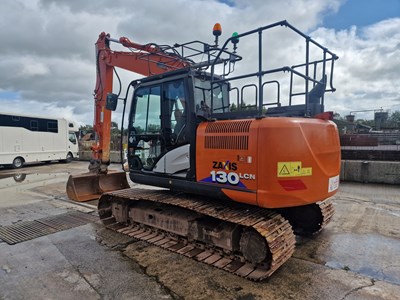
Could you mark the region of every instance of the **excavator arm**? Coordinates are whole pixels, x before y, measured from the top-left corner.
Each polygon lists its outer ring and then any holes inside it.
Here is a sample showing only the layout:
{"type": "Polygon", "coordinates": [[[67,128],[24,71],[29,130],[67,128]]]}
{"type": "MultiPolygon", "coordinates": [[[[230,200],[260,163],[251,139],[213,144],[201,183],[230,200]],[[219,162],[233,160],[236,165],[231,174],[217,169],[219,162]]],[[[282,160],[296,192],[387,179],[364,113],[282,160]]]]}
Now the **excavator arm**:
{"type": "Polygon", "coordinates": [[[118,40],[110,38],[110,35],[102,32],[99,37],[95,45],[96,51],[96,86],[94,92],[94,129],[96,136],[96,141],[91,148],[93,153],[89,166],[89,172],[81,175],[71,175],[67,183],[67,193],[70,199],[77,201],[86,201],[99,198],[103,192],[117,190],[129,187],[125,172],[109,172],[108,167],[110,159],[111,121],[112,111],[106,108],[107,95],[112,92],[113,88],[114,68],[117,67],[145,76],[156,75],[190,66],[191,61],[183,58],[176,52],[172,51],[172,47],[163,47],[153,44],[149,44],[143,45],[132,42],[127,37],[122,37],[118,40]],[[130,51],[115,51],[110,48],[110,42],[118,43],[130,51]]]}
{"type": "Polygon", "coordinates": [[[112,112],[106,109],[106,99],[108,94],[112,92],[113,82],[114,68],[118,67],[145,76],[155,75],[160,74],[189,66],[190,62],[181,58],[178,54],[170,53],[153,44],[143,45],[131,42],[128,38],[122,36],[119,40],[111,39],[109,34],[102,32],[99,37],[96,43],[96,58],[97,74],[96,87],[94,91],[95,106],[94,125],[94,130],[97,137],[96,144],[92,146],[93,156],[89,169],[93,172],[106,174],[108,171],[108,166],[110,159],[110,134],[111,118],[112,112]],[[114,51],[110,49],[110,42],[116,42],[131,50],[130,52],[122,51],[114,51]]]}

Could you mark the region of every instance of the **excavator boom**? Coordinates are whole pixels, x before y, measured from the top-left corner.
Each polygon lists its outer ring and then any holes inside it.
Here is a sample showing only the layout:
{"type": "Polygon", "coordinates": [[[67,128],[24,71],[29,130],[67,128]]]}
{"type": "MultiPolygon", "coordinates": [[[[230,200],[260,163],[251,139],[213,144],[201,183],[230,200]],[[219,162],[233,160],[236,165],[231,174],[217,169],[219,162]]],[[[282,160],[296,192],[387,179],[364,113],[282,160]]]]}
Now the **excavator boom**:
{"type": "Polygon", "coordinates": [[[87,201],[97,199],[105,192],[129,188],[125,172],[109,172],[108,167],[110,163],[111,117],[113,111],[106,109],[107,94],[112,93],[114,69],[116,67],[146,76],[155,75],[183,68],[190,65],[190,61],[184,60],[180,56],[169,53],[154,44],[143,45],[132,42],[127,37],[122,37],[118,40],[112,39],[109,34],[102,32],[99,37],[96,43],[96,68],[97,72],[96,87],[94,91],[94,129],[96,136],[96,142],[91,148],[93,152],[93,157],[89,165],[89,172],[81,175],[71,175],[68,180],[66,189],[69,198],[76,201],[87,201]],[[133,51],[114,51],[110,49],[110,42],[118,43],[133,51]]]}

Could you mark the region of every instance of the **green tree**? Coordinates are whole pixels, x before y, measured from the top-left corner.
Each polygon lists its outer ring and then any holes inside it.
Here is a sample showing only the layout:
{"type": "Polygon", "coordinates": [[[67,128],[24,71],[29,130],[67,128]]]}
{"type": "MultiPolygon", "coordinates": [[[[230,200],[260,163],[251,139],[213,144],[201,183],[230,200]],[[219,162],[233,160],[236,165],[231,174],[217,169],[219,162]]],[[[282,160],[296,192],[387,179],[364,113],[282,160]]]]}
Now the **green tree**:
{"type": "Polygon", "coordinates": [[[115,122],[111,122],[111,136],[119,136],[120,134],[120,129],[118,128],[118,124],[115,122]]]}
{"type": "Polygon", "coordinates": [[[93,126],[91,125],[85,124],[87,125],[82,125],[79,127],[79,131],[89,131],[93,130],[93,126]]]}
{"type": "Polygon", "coordinates": [[[376,126],[375,125],[375,121],[373,120],[358,119],[356,122],[356,123],[372,127],[376,126]]]}
{"type": "Polygon", "coordinates": [[[400,122],[400,111],[396,111],[392,113],[389,118],[389,121],[396,122],[400,122]]]}
{"type": "Polygon", "coordinates": [[[341,115],[339,113],[335,112],[333,115],[333,118],[336,120],[344,120],[343,116],[342,118],[341,115]]]}

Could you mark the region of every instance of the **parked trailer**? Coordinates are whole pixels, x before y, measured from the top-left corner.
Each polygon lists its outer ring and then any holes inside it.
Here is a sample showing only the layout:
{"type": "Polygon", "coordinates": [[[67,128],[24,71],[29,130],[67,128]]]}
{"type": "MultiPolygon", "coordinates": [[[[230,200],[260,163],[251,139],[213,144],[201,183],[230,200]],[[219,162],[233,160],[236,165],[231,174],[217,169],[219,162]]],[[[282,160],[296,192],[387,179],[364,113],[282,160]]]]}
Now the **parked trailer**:
{"type": "Polygon", "coordinates": [[[77,138],[78,128],[76,124],[63,118],[59,119],[25,115],[0,113],[0,165],[10,165],[14,168],[21,168],[25,163],[40,162],[49,162],[54,160],[58,160],[64,162],[70,162],[73,158],[78,157],[78,145],[77,138]]]}

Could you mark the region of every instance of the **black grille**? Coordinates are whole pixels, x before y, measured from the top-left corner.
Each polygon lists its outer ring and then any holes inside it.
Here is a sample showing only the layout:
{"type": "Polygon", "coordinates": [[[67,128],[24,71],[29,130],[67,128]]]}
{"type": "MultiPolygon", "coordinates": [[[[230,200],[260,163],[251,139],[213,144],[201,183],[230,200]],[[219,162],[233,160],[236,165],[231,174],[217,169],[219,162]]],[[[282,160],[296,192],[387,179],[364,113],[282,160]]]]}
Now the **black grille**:
{"type": "Polygon", "coordinates": [[[249,137],[247,136],[206,136],[205,139],[205,148],[212,149],[226,149],[243,150],[247,150],[248,148],[248,141],[249,137]]]}
{"type": "Polygon", "coordinates": [[[239,121],[217,122],[211,122],[207,124],[206,131],[205,129],[206,134],[213,133],[248,133],[250,129],[250,127],[252,120],[245,120],[243,121],[239,121]]]}
{"type": "Polygon", "coordinates": [[[0,239],[11,245],[44,236],[49,234],[79,226],[96,221],[99,218],[93,215],[77,212],[71,212],[63,214],[44,218],[32,221],[22,222],[7,226],[0,226],[0,239]]]}

